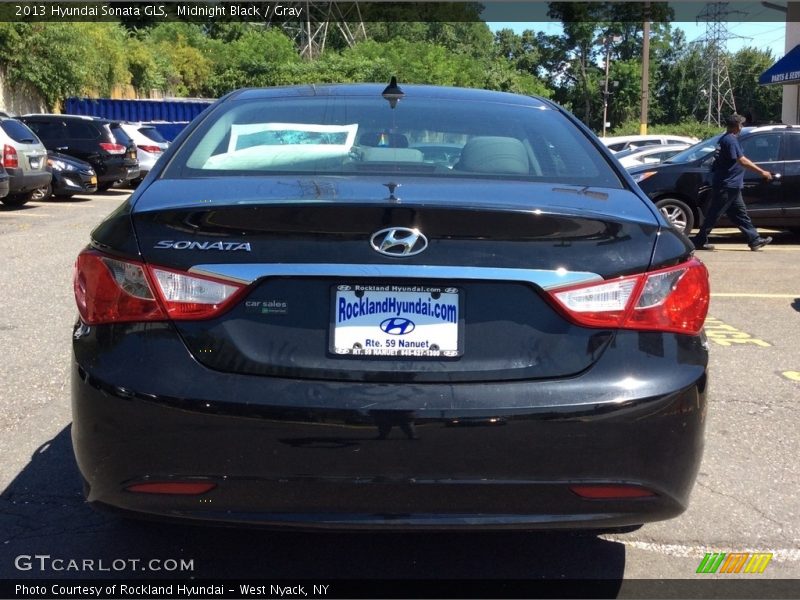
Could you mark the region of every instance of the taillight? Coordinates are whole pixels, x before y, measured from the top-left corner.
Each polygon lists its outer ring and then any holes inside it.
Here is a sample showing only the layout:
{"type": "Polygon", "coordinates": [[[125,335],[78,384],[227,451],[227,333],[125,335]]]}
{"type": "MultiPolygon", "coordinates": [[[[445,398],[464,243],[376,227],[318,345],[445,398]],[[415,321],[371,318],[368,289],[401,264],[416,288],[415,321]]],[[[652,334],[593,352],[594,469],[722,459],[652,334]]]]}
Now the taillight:
{"type": "Polygon", "coordinates": [[[150,153],[161,153],[162,149],[158,146],[152,145],[138,145],[138,148],[150,153]]]}
{"type": "Polygon", "coordinates": [[[18,168],[19,164],[18,161],[18,157],[16,149],[12,146],[6,144],[3,148],[3,166],[6,168],[18,168]]]}
{"type": "Polygon", "coordinates": [[[73,284],[76,301],[82,319],[87,325],[120,322],[153,321],[173,319],[203,319],[213,317],[232,304],[233,299],[245,286],[151,266],[137,261],[113,258],[96,251],[87,249],[78,256],[75,267],[73,284]]]}
{"type": "Polygon", "coordinates": [[[172,319],[185,320],[210,318],[215,315],[243,289],[243,285],[213,279],[166,269],[159,267],[149,267],[152,276],[157,285],[160,297],[168,315],[172,319]]]}
{"type": "Polygon", "coordinates": [[[578,324],[591,327],[648,330],[693,334],[699,333],[703,326],[708,309],[710,293],[707,268],[699,260],[693,258],[679,265],[659,270],[597,283],[587,284],[549,291],[551,296],[569,319],[578,324]]]}
{"type": "Polygon", "coordinates": [[[114,143],[109,143],[103,142],[99,144],[102,149],[108,153],[116,155],[121,154],[125,154],[126,150],[126,146],[114,143]]]}

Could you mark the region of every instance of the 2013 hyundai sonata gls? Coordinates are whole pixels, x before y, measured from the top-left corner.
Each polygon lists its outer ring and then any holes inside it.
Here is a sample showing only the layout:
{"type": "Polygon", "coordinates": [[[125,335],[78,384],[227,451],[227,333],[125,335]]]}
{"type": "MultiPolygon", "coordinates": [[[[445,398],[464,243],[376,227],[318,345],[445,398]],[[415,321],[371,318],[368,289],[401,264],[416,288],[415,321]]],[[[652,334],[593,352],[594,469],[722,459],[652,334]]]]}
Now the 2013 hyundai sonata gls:
{"type": "Polygon", "coordinates": [[[80,316],[74,330],[73,443],[90,502],[153,517],[249,524],[360,528],[429,527],[613,528],[673,517],[685,509],[701,458],[706,407],[707,349],[702,331],[709,295],[707,272],[684,237],[671,228],[592,134],[567,112],[546,100],[496,92],[423,86],[345,85],[243,90],[221,99],[190,125],[134,194],[93,232],[91,243],[77,258],[74,285],[80,316]],[[456,153],[440,160],[422,150],[436,143],[456,153]]]}

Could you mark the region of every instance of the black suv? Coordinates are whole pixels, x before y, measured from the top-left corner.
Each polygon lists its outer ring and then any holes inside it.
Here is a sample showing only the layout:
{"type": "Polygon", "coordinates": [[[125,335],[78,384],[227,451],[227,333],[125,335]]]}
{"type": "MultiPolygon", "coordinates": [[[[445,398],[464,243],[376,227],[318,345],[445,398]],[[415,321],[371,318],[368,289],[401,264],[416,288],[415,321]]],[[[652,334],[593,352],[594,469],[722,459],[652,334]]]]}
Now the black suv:
{"type": "MultiPolygon", "coordinates": [[[[764,169],[779,175],[770,182],[750,171],[745,171],[743,198],[754,225],[759,227],[800,230],[800,127],[787,125],[770,125],[743,128],[739,136],[744,155],[764,169]]],[[[656,166],[645,165],[629,170],[630,174],[673,226],[687,234],[701,224],[711,199],[711,165],[716,148],[722,133],[689,148],[656,166]]]]}
{"type": "Polygon", "coordinates": [[[136,145],[122,130],[117,122],[98,118],[73,115],[34,114],[20,117],[38,136],[48,150],[66,154],[90,163],[96,172],[98,180],[98,190],[105,191],[118,181],[123,182],[137,178],[139,174],[136,145]]]}

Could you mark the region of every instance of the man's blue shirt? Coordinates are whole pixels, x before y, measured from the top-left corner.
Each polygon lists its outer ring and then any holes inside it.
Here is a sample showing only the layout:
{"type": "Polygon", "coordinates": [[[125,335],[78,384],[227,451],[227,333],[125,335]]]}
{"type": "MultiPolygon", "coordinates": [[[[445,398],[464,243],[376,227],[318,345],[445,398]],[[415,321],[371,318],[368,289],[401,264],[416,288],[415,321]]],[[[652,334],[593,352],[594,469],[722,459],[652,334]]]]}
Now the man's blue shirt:
{"type": "Polygon", "coordinates": [[[720,140],[719,144],[720,150],[714,166],[714,186],[741,189],[743,188],[745,168],[739,163],[738,159],[743,156],[743,151],[737,136],[732,133],[726,133],[720,140]]]}

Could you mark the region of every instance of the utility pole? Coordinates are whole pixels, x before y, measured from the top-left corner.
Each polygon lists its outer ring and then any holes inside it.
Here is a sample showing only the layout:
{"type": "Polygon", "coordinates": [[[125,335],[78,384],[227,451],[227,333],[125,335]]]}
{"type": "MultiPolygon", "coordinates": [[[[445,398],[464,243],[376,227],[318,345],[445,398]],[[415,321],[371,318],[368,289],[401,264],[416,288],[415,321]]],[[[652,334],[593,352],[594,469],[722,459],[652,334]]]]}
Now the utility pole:
{"type": "Polygon", "coordinates": [[[647,135],[648,112],[649,102],[649,65],[650,43],[650,3],[646,1],[644,9],[643,38],[642,73],[641,102],[640,121],[640,135],[647,135]]]}
{"type": "Polygon", "coordinates": [[[610,42],[617,42],[622,39],[618,36],[614,36],[610,38],[606,36],[602,39],[606,49],[605,64],[605,76],[603,96],[603,119],[602,136],[606,137],[606,130],[608,122],[608,108],[610,92],[609,91],[609,79],[610,75],[609,71],[610,67],[610,42]]]}
{"type": "Polygon", "coordinates": [[[609,81],[609,71],[610,47],[607,37],[604,41],[606,46],[605,69],[605,79],[603,97],[603,116],[602,137],[605,138],[606,136],[609,89],[608,91],[609,81]]]}

